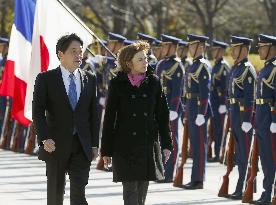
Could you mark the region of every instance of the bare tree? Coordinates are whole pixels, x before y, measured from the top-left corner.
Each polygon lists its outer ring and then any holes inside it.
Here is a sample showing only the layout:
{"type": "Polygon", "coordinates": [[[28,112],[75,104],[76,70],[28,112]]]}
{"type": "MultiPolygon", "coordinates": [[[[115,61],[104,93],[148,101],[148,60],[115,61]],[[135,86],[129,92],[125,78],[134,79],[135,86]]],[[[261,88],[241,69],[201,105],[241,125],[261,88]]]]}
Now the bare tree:
{"type": "Polygon", "coordinates": [[[214,29],[215,31],[216,25],[214,24],[214,20],[219,11],[221,11],[225,5],[230,1],[228,0],[188,0],[186,1],[190,4],[190,8],[188,10],[191,14],[191,12],[197,15],[200,21],[202,28],[203,31],[205,35],[209,36],[210,39],[213,39],[214,29]]]}
{"type": "Polygon", "coordinates": [[[276,9],[276,0],[259,0],[263,5],[265,9],[266,13],[267,16],[270,23],[270,32],[274,34],[276,33],[276,11],[275,13],[276,9]]]}
{"type": "Polygon", "coordinates": [[[10,32],[11,27],[13,20],[13,15],[14,3],[13,1],[1,0],[0,1],[0,36],[8,37],[10,32]]]}

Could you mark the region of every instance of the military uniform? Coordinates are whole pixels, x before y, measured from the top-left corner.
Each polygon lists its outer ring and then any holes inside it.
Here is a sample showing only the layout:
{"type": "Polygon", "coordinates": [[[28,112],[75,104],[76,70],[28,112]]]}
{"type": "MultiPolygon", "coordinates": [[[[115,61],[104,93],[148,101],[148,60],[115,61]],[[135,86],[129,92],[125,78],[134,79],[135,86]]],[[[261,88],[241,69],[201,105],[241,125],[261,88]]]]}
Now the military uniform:
{"type": "MultiPolygon", "coordinates": [[[[210,62],[201,55],[193,59],[193,63],[188,69],[186,76],[185,84],[186,92],[186,97],[187,101],[186,104],[187,108],[186,111],[188,114],[188,125],[190,141],[192,149],[192,153],[193,163],[192,169],[191,182],[185,185],[184,184],[184,188],[191,189],[203,188],[203,183],[205,176],[205,172],[207,152],[206,153],[207,145],[207,123],[208,119],[212,114],[212,112],[209,99],[210,91],[211,71],[210,62]],[[204,116],[205,122],[199,126],[196,122],[199,116],[204,116]]],[[[195,43],[206,43],[208,37],[190,34],[188,36],[188,40],[190,44],[195,43]]]]}
{"type": "MultiPolygon", "coordinates": [[[[256,130],[259,148],[259,152],[263,171],[264,175],[263,184],[264,192],[263,192],[258,204],[262,204],[259,202],[263,202],[270,203],[271,199],[272,186],[274,182],[275,169],[276,161],[276,152],[275,148],[276,140],[276,135],[270,131],[270,127],[272,122],[276,122],[275,100],[276,96],[275,90],[276,86],[276,56],[266,61],[264,66],[261,70],[259,74],[257,82],[256,105],[256,130]]],[[[259,46],[276,46],[276,37],[269,36],[265,35],[259,35],[259,46]]]]}
{"type": "MultiPolygon", "coordinates": [[[[252,135],[252,128],[245,132],[243,125],[250,124],[252,120],[253,106],[254,99],[256,74],[255,69],[246,57],[238,63],[237,63],[232,67],[232,71],[229,80],[229,86],[230,110],[230,122],[235,141],[235,150],[239,174],[239,178],[237,183],[235,192],[229,198],[240,199],[242,196],[243,186],[245,178],[246,173],[249,154],[252,135]]],[[[252,40],[244,37],[231,36],[231,46],[250,46],[252,40]]]]}
{"type": "MultiPolygon", "coordinates": [[[[179,109],[181,102],[181,98],[183,86],[184,70],[181,60],[174,55],[160,61],[156,68],[156,73],[160,78],[162,86],[168,102],[170,113],[170,122],[172,134],[173,147],[173,151],[169,159],[165,165],[165,182],[170,182],[173,180],[173,176],[178,157],[178,133],[179,109]]],[[[177,45],[180,39],[170,36],[162,34],[160,39],[165,42],[171,42],[176,45],[177,45]]]]}
{"type": "MultiPolygon", "coordinates": [[[[214,161],[218,161],[219,159],[220,150],[222,137],[223,133],[224,122],[226,111],[227,83],[228,83],[229,71],[230,71],[229,64],[222,58],[217,60],[216,61],[212,69],[211,78],[211,85],[210,100],[213,112],[213,123],[215,147],[215,156],[214,161]],[[220,109],[222,108],[226,109],[224,110],[220,109]]],[[[219,41],[213,40],[212,48],[218,47],[221,49],[226,49],[228,46],[228,44],[219,41]]]]}
{"type": "MultiPolygon", "coordinates": [[[[179,111],[179,113],[178,113],[181,117],[182,124],[184,121],[183,122],[185,115],[186,96],[185,93],[186,93],[185,88],[185,75],[184,78],[183,89],[182,93],[181,104],[179,111]]],[[[187,74],[188,69],[192,64],[191,58],[190,60],[187,56],[185,56],[181,58],[181,61],[184,68],[185,74],[187,74]]],[[[180,46],[183,46],[188,47],[188,42],[187,42],[183,40],[182,39],[179,43],[180,46]]]]}

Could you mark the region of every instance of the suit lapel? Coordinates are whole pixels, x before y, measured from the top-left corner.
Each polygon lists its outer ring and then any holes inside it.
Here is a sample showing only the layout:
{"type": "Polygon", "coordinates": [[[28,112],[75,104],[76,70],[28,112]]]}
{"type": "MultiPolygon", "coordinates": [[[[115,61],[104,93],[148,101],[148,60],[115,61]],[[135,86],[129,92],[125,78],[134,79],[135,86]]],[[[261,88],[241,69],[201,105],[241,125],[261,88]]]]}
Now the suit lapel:
{"type": "Polygon", "coordinates": [[[70,104],[68,96],[66,90],[63,80],[62,75],[61,69],[59,66],[57,69],[57,88],[61,94],[62,99],[63,97],[64,102],[66,102],[72,111],[72,108],[70,104]]]}
{"type": "Polygon", "coordinates": [[[75,110],[77,109],[82,100],[84,94],[86,90],[86,87],[88,80],[86,75],[85,72],[80,69],[79,70],[81,81],[81,91],[80,96],[77,103],[75,110]]]}

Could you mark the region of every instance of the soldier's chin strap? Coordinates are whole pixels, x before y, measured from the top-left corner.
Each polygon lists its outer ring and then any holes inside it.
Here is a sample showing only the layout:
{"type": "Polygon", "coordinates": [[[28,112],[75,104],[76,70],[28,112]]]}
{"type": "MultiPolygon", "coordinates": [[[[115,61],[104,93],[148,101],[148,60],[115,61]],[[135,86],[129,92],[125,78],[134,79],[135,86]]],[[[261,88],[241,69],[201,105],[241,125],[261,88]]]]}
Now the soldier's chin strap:
{"type": "Polygon", "coordinates": [[[197,45],[193,56],[192,56],[194,60],[196,53],[197,55],[197,53],[199,46],[200,43],[197,43],[197,45]]]}
{"type": "Polygon", "coordinates": [[[242,48],[242,46],[240,46],[239,49],[239,53],[237,58],[237,62],[239,59],[241,54],[242,48]]]}
{"type": "Polygon", "coordinates": [[[265,59],[269,59],[268,58],[272,45],[270,45],[267,52],[265,59]]]}

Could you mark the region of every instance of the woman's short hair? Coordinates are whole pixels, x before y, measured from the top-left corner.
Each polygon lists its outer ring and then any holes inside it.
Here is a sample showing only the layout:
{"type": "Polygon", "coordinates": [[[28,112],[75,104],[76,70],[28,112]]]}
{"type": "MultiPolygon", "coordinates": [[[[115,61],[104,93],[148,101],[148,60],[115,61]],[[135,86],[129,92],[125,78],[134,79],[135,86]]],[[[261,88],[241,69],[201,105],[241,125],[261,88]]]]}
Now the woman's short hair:
{"type": "Polygon", "coordinates": [[[135,54],[141,51],[146,51],[146,52],[150,49],[150,45],[147,42],[143,41],[138,41],[134,43],[124,47],[119,50],[118,58],[118,62],[121,70],[124,72],[129,73],[131,69],[131,68],[126,64],[132,60],[135,54]]]}

